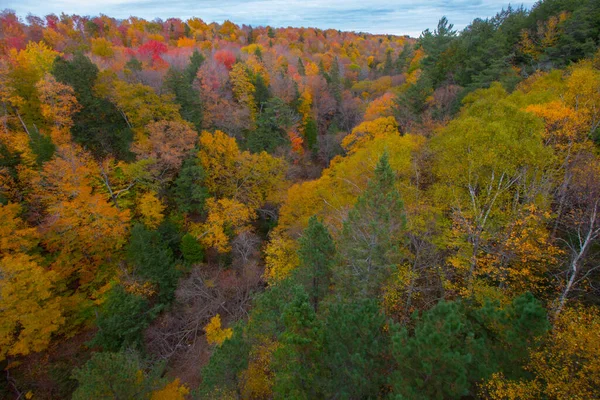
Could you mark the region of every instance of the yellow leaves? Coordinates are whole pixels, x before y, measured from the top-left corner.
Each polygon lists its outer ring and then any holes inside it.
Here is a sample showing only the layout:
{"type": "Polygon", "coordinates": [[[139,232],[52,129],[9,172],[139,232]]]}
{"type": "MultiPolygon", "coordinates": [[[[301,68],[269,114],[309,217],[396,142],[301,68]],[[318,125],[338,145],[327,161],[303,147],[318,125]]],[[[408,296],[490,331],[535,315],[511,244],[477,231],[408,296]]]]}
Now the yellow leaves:
{"type": "Polygon", "coordinates": [[[178,378],[168,384],[162,389],[154,391],[151,395],[150,400],[185,400],[190,393],[189,388],[185,384],[181,384],[179,378],[178,378]]]}
{"type": "Polygon", "coordinates": [[[6,205],[0,204],[0,257],[3,256],[16,253],[24,253],[29,251],[36,246],[39,240],[39,234],[35,228],[29,228],[25,223],[18,215],[22,207],[18,204],[10,203],[6,205]]]}
{"type": "Polygon", "coordinates": [[[230,236],[234,234],[239,234],[245,230],[249,229],[248,223],[256,217],[254,211],[247,206],[235,200],[225,198],[217,200],[211,199],[207,199],[206,206],[208,212],[208,216],[205,223],[193,229],[193,232],[206,247],[213,247],[221,253],[225,253],[231,250],[230,241],[230,236]]]}
{"type": "Polygon", "coordinates": [[[398,125],[394,117],[381,117],[371,121],[366,121],[360,124],[352,130],[352,133],[346,136],[342,141],[341,146],[350,154],[351,154],[368,142],[377,137],[384,137],[390,135],[399,135],[398,125]]]}
{"type": "Polygon", "coordinates": [[[250,55],[255,54],[255,53],[258,49],[261,53],[264,52],[264,48],[262,45],[255,43],[253,43],[249,45],[241,48],[240,51],[250,55]]]}
{"type": "Polygon", "coordinates": [[[114,54],[114,50],[111,42],[106,39],[102,37],[97,38],[91,38],[91,50],[92,54],[105,58],[111,58],[114,54]]]}
{"type": "Polygon", "coordinates": [[[3,257],[0,262],[0,361],[8,355],[23,355],[43,350],[48,346],[51,336],[64,322],[59,298],[53,296],[52,290],[57,278],[56,274],[43,268],[29,256],[22,254],[16,254],[3,257]]]}
{"type": "Polygon", "coordinates": [[[253,348],[251,352],[248,368],[241,374],[241,392],[243,399],[267,399],[271,398],[274,379],[273,373],[269,370],[273,354],[280,345],[276,342],[271,341],[267,339],[253,348]]]}
{"type": "Polygon", "coordinates": [[[250,112],[251,120],[255,121],[257,112],[256,103],[254,98],[255,88],[251,80],[245,65],[241,63],[235,63],[229,74],[230,81],[232,85],[232,89],[235,97],[238,102],[246,106],[250,112]]]}
{"type": "Polygon", "coordinates": [[[494,375],[485,387],[490,399],[532,399],[545,398],[561,400],[582,400],[595,398],[597,394],[597,389],[600,385],[600,315],[596,307],[565,309],[555,321],[554,327],[545,345],[539,350],[532,353],[530,363],[525,367],[536,377],[532,380],[509,381],[499,374],[494,375]]]}
{"type": "Polygon", "coordinates": [[[233,179],[231,175],[237,173],[236,166],[240,153],[235,139],[218,130],[213,134],[207,131],[203,131],[200,136],[199,143],[201,148],[198,157],[202,166],[208,175],[204,183],[210,192],[214,193],[224,192],[230,193],[230,181],[233,179]]]}
{"type": "Polygon", "coordinates": [[[265,280],[271,285],[272,285],[286,278],[299,264],[298,249],[298,245],[297,241],[286,238],[274,236],[265,249],[265,262],[267,266],[265,273],[265,280]]]}
{"type": "Polygon", "coordinates": [[[318,64],[312,63],[314,62],[307,61],[305,67],[305,75],[308,76],[315,76],[319,75],[319,69],[317,65],[318,64]]]}
{"type": "Polygon", "coordinates": [[[61,54],[52,49],[42,42],[29,42],[25,50],[18,51],[15,49],[11,49],[10,55],[9,59],[15,69],[25,69],[29,71],[33,71],[35,75],[36,81],[42,78],[45,74],[50,72],[56,57],[61,54]]]}
{"type": "Polygon", "coordinates": [[[40,99],[42,116],[54,125],[51,130],[51,136],[55,145],[62,145],[70,142],[70,129],[73,124],[72,116],[81,108],[75,96],[74,91],[70,86],[60,83],[51,74],[46,74],[44,78],[37,83],[36,86],[40,99]]]}
{"type": "Polygon", "coordinates": [[[166,207],[158,198],[156,192],[146,192],[140,198],[138,204],[138,210],[141,216],[141,221],[150,229],[156,229],[162,222],[164,218],[164,214],[163,213],[166,207]]]}
{"type": "Polygon", "coordinates": [[[312,118],[312,96],[308,88],[301,93],[300,99],[300,104],[298,110],[302,117],[303,123],[306,124],[306,122],[312,118]]]}
{"type": "Polygon", "coordinates": [[[217,197],[229,197],[247,205],[252,209],[257,209],[267,201],[277,201],[279,193],[283,184],[285,171],[283,160],[273,157],[266,153],[252,154],[246,151],[240,152],[235,139],[218,130],[214,134],[204,131],[200,137],[200,149],[198,157],[202,166],[206,172],[205,184],[209,191],[217,197]]]}
{"type": "Polygon", "coordinates": [[[221,325],[221,319],[219,314],[218,314],[211,318],[210,322],[204,327],[206,338],[208,344],[213,345],[221,346],[224,341],[231,338],[233,334],[233,330],[230,328],[223,329],[221,325]]]}

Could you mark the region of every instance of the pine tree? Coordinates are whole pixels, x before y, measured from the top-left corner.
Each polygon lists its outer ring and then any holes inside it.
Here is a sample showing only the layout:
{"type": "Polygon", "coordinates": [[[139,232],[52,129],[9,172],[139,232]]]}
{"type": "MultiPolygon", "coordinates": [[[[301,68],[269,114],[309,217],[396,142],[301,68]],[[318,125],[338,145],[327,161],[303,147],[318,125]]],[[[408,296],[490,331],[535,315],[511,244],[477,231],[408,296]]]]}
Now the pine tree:
{"type": "Polygon", "coordinates": [[[340,275],[340,281],[347,291],[363,297],[368,297],[378,294],[381,285],[391,273],[393,267],[401,260],[401,244],[406,223],[403,205],[400,195],[395,186],[395,175],[389,163],[388,153],[384,153],[380,159],[376,168],[374,176],[369,183],[367,188],[357,201],[344,223],[340,245],[340,250],[346,261],[345,265],[339,270],[340,275]]]}
{"type": "Polygon", "coordinates": [[[300,266],[296,273],[296,279],[304,284],[309,294],[311,304],[316,314],[318,310],[318,304],[328,293],[331,280],[332,267],[335,262],[336,251],[334,242],[326,227],[313,215],[309,220],[308,226],[299,240],[300,246],[299,252],[300,266]]]}

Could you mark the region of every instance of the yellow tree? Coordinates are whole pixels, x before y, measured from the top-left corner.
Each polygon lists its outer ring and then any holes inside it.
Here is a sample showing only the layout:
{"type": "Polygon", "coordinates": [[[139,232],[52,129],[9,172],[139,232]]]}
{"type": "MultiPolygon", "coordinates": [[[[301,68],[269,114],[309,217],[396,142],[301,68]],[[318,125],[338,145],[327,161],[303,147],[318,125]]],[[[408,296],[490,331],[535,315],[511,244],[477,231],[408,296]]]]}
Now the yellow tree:
{"type": "Polygon", "coordinates": [[[231,338],[233,334],[233,330],[231,328],[227,328],[223,329],[222,326],[221,319],[219,314],[212,317],[210,321],[204,328],[207,342],[212,345],[215,344],[221,346],[224,341],[231,338]]]}
{"type": "Polygon", "coordinates": [[[255,212],[246,205],[235,200],[226,198],[217,200],[211,199],[206,200],[206,208],[209,212],[205,223],[197,225],[192,228],[192,233],[207,247],[214,247],[219,253],[225,253],[231,250],[230,238],[233,234],[237,235],[245,231],[250,230],[249,224],[256,216],[255,212]]]}
{"type": "Polygon", "coordinates": [[[164,214],[163,213],[166,207],[158,198],[155,192],[146,192],[140,198],[138,204],[138,210],[140,214],[142,222],[150,229],[156,229],[160,225],[164,218],[164,214]]]}
{"type": "Polygon", "coordinates": [[[553,161],[552,150],[543,146],[542,135],[543,130],[539,120],[528,113],[519,110],[500,85],[495,84],[489,89],[476,91],[465,99],[466,105],[459,116],[433,138],[431,147],[435,155],[434,171],[439,181],[433,189],[439,205],[447,210],[451,224],[446,240],[448,248],[455,250],[447,261],[456,273],[456,289],[463,293],[473,293],[475,280],[486,278],[486,268],[482,268],[482,257],[489,253],[494,243],[500,240],[503,227],[510,225],[523,214],[525,208],[534,205],[544,212],[548,206],[549,188],[544,183],[548,180],[538,171],[544,171],[553,161]]]}
{"type": "Polygon", "coordinates": [[[366,121],[360,124],[351,131],[353,132],[345,137],[342,142],[342,147],[349,153],[353,153],[365,143],[377,137],[383,137],[389,135],[399,135],[398,125],[394,117],[383,117],[377,118],[371,121],[366,121]]]}
{"type": "Polygon", "coordinates": [[[20,206],[16,204],[0,205],[0,361],[7,356],[24,355],[45,349],[49,343],[52,335],[64,321],[59,297],[54,294],[54,286],[58,277],[55,273],[42,267],[35,258],[27,254],[37,246],[39,236],[37,230],[29,227],[19,216],[20,206]]]}
{"type": "Polygon", "coordinates": [[[70,129],[73,124],[72,115],[81,108],[78,103],[73,90],[70,86],[58,82],[53,76],[46,74],[44,78],[37,83],[36,87],[40,97],[42,115],[52,125],[50,135],[55,145],[61,145],[70,142],[70,129]]]}
{"type": "Polygon", "coordinates": [[[256,102],[254,98],[255,87],[251,80],[246,66],[241,63],[235,63],[229,73],[229,77],[234,95],[237,101],[247,107],[250,113],[251,121],[256,122],[257,109],[256,102]]]}

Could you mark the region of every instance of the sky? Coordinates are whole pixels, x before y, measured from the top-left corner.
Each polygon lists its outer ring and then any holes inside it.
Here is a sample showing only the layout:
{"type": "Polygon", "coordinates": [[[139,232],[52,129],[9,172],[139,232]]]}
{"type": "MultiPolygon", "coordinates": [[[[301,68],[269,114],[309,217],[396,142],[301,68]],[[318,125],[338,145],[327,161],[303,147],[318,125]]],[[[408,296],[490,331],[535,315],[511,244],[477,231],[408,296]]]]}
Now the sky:
{"type": "MultiPolygon", "coordinates": [[[[53,13],[62,13],[94,16],[102,14],[117,18],[126,18],[133,16],[149,19],[176,17],[184,19],[197,16],[207,22],[222,22],[227,19],[237,24],[280,27],[315,27],[323,29],[331,28],[346,31],[407,35],[418,37],[422,31],[428,28],[433,30],[442,16],[446,16],[456,29],[462,29],[474,19],[490,17],[509,5],[510,0],[333,0],[326,1],[306,0],[50,0],[0,0],[0,10],[7,8],[15,11],[23,17],[30,13],[41,16],[53,13]]],[[[510,3],[513,7],[523,5],[529,8],[534,4],[535,0],[522,0],[510,3]]]]}

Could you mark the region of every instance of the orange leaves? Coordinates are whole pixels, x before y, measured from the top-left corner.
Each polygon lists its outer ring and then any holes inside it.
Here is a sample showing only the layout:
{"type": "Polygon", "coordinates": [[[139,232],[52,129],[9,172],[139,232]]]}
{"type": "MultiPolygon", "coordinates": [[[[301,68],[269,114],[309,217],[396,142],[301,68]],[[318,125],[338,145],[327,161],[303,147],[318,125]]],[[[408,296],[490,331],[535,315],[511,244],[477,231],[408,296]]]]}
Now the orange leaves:
{"type": "Polygon", "coordinates": [[[65,145],[60,148],[54,158],[44,165],[41,186],[36,195],[46,207],[46,216],[41,227],[43,234],[42,242],[48,251],[57,253],[55,268],[64,279],[77,271],[83,282],[89,282],[95,278],[95,270],[103,260],[110,258],[112,253],[123,245],[128,227],[129,211],[120,211],[111,205],[103,194],[96,193],[92,185],[99,173],[89,155],[76,145],[65,145]]]}
{"type": "Polygon", "coordinates": [[[24,253],[28,252],[37,245],[39,238],[38,231],[34,228],[30,228],[18,215],[22,207],[18,204],[10,203],[6,205],[0,205],[0,257],[11,254],[18,253],[24,253]]]}
{"type": "Polygon", "coordinates": [[[145,126],[145,130],[147,133],[147,137],[143,138],[132,146],[132,150],[139,156],[144,159],[155,159],[162,173],[164,169],[175,173],[180,168],[184,158],[186,158],[194,147],[198,139],[198,135],[187,121],[170,121],[162,120],[157,122],[152,122],[145,126]]]}
{"type": "Polygon", "coordinates": [[[391,93],[385,93],[385,94],[372,101],[367,107],[364,117],[364,121],[372,121],[381,117],[391,117],[393,114],[393,109],[395,96],[391,93]]]}
{"type": "Polygon", "coordinates": [[[223,329],[221,325],[221,319],[219,314],[218,314],[211,318],[210,322],[204,327],[206,338],[208,344],[221,346],[224,341],[232,337],[234,331],[230,328],[223,329]]]}
{"type": "Polygon", "coordinates": [[[572,108],[559,101],[542,104],[536,104],[528,106],[525,110],[534,114],[544,119],[545,125],[545,129],[544,138],[546,145],[550,145],[560,151],[565,151],[573,147],[574,144],[584,142],[587,138],[587,125],[583,115],[572,108]]]}

